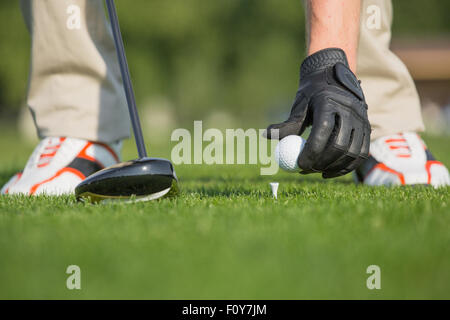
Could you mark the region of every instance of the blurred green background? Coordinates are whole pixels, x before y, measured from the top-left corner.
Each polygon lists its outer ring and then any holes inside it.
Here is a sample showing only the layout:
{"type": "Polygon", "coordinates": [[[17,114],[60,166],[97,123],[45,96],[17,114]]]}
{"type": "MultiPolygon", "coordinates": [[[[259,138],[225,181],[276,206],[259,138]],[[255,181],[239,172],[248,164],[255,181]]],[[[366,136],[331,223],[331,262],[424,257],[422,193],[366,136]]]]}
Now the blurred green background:
{"type": "MultiPolygon", "coordinates": [[[[352,185],[350,176],[332,182],[313,177],[299,179],[286,173],[275,177],[281,182],[279,203],[271,200],[268,187],[272,177],[259,176],[257,166],[177,166],[183,189],[183,196],[172,201],[141,203],[133,207],[120,205],[103,208],[76,203],[72,198],[0,198],[0,297],[12,298],[319,298],[449,298],[449,240],[448,189],[435,190],[424,188],[374,189],[352,185]],[[81,292],[70,292],[64,288],[66,265],[79,263],[90,280],[81,292]],[[386,266],[381,294],[364,288],[367,264],[386,266]]],[[[264,127],[270,120],[282,119],[288,112],[298,84],[298,70],[305,53],[304,14],[301,0],[145,0],[116,0],[129,63],[145,132],[152,135],[146,141],[152,147],[151,154],[170,158],[170,147],[157,145],[156,132],[169,141],[170,131],[160,129],[177,126],[192,127],[192,120],[205,120],[205,127],[264,127]]],[[[18,131],[35,130],[30,122],[15,121],[24,117],[24,101],[28,77],[30,40],[24,25],[18,1],[0,1],[0,145],[4,151],[0,157],[0,186],[14,173],[22,168],[35,144],[17,139],[18,131]]],[[[394,38],[420,43],[425,40],[450,38],[450,0],[394,0],[394,38]]],[[[449,137],[426,138],[436,157],[450,166],[449,137]]],[[[136,153],[132,140],[127,140],[124,159],[134,158],[136,153]]],[[[440,110],[450,110],[450,104],[438,106],[440,110]]],[[[435,119],[444,119],[440,111],[435,113],[435,119]]]]}
{"type": "MultiPolygon", "coordinates": [[[[116,0],[121,25],[139,107],[153,109],[157,117],[170,118],[169,125],[186,125],[196,119],[245,127],[253,124],[263,128],[270,117],[273,121],[284,118],[289,109],[297,87],[299,66],[305,55],[304,24],[304,14],[301,0],[218,0],[214,1],[196,0],[132,0],[116,0]]],[[[0,1],[0,115],[3,120],[18,116],[20,108],[24,103],[27,81],[30,39],[23,22],[18,1],[0,1]]],[[[448,37],[450,33],[450,23],[448,17],[450,10],[450,0],[395,0],[394,37],[407,38],[419,38],[448,37]]]]}

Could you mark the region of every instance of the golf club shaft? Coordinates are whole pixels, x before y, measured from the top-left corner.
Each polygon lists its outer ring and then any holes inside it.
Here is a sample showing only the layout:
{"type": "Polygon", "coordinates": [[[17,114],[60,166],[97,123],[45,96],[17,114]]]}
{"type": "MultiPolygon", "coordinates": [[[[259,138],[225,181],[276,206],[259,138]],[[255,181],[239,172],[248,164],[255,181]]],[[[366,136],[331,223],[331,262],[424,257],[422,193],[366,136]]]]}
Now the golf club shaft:
{"type": "Polygon", "coordinates": [[[122,38],[117,15],[115,7],[114,0],[106,0],[107,9],[109,14],[111,25],[113,35],[123,82],[125,92],[128,106],[129,112],[139,156],[139,158],[143,158],[147,157],[147,154],[144,141],[138,113],[136,105],[134,93],[130,77],[129,69],[126,57],[122,38]]]}

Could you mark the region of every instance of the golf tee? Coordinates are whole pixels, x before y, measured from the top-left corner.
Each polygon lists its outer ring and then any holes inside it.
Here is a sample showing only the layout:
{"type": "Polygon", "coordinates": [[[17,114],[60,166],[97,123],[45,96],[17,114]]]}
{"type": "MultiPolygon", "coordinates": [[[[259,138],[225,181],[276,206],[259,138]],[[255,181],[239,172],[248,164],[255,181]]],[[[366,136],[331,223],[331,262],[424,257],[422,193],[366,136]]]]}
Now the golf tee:
{"type": "Polygon", "coordinates": [[[271,182],[270,185],[272,192],[273,198],[276,199],[277,199],[277,194],[279,183],[277,182],[271,182]]]}

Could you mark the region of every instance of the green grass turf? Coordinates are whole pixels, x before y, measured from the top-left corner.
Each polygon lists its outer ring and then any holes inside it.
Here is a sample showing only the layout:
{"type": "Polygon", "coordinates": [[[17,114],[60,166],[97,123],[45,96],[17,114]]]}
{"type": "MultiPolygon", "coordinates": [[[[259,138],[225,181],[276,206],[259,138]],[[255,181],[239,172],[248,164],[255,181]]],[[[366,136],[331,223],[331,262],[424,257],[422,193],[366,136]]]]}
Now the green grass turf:
{"type": "MultiPolygon", "coordinates": [[[[258,166],[197,166],[176,167],[183,193],[177,198],[144,203],[99,205],[77,203],[73,197],[0,197],[0,298],[64,298],[234,299],[399,298],[450,298],[450,231],[449,188],[436,190],[424,187],[386,188],[373,188],[354,185],[350,176],[334,180],[323,180],[318,176],[303,176],[281,173],[271,177],[260,176],[258,166]],[[66,267],[73,264],[81,267],[81,290],[66,290],[66,267]],[[366,285],[366,268],[373,264],[381,266],[381,290],[367,290],[366,285]],[[271,199],[269,184],[272,180],[280,182],[278,201],[271,199]]],[[[33,147],[22,143],[13,135],[6,135],[0,142],[0,184],[4,183],[12,173],[22,167],[33,147]]],[[[428,138],[427,142],[437,157],[450,166],[450,138],[428,138]]],[[[129,142],[126,147],[125,158],[134,158],[134,146],[129,142]]],[[[157,155],[170,156],[170,148],[157,147],[157,155]]]]}

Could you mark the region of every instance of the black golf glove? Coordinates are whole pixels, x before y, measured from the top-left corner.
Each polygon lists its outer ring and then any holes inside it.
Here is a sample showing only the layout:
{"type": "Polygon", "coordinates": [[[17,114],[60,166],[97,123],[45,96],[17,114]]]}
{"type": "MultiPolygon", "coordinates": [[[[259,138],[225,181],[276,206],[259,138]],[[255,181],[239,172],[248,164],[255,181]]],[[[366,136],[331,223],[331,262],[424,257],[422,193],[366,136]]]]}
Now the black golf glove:
{"type": "Polygon", "coordinates": [[[288,120],[278,124],[271,124],[266,131],[266,137],[271,139],[271,129],[279,129],[279,139],[289,135],[301,135],[307,126],[312,125],[311,133],[298,160],[298,164],[304,174],[321,171],[324,178],[331,178],[346,174],[358,167],[361,162],[368,157],[371,129],[367,114],[367,105],[359,81],[349,68],[346,56],[343,50],[336,48],[329,48],[317,52],[307,57],[301,65],[300,74],[300,85],[288,120]]]}

